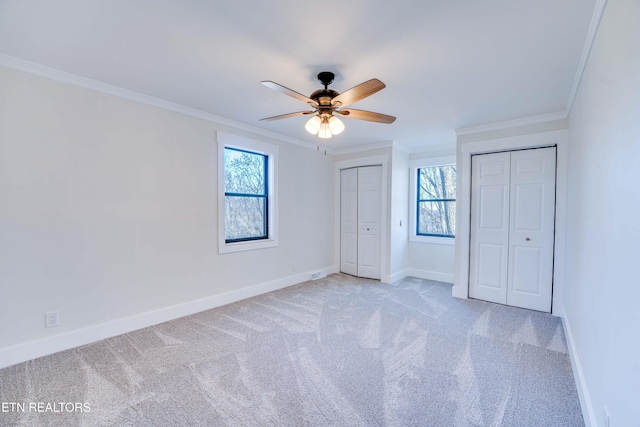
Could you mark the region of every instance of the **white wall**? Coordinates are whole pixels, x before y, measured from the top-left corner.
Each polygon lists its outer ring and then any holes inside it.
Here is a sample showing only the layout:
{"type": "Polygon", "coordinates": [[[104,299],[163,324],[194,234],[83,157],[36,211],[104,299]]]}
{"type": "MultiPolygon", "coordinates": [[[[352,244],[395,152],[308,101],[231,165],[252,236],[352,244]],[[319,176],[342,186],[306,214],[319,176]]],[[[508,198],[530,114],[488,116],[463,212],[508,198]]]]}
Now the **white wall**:
{"type": "Polygon", "coordinates": [[[401,150],[394,147],[392,155],[391,180],[391,209],[389,226],[390,240],[390,281],[393,282],[407,276],[408,260],[408,220],[409,198],[409,155],[401,150]]]}
{"type": "Polygon", "coordinates": [[[640,426],[640,294],[638,262],[640,258],[640,222],[638,214],[640,210],[640,137],[640,3],[636,0],[609,0],[569,118],[569,158],[565,288],[564,301],[565,321],[573,351],[579,389],[582,393],[587,425],[604,426],[604,407],[611,416],[611,426],[640,426]]]}
{"type": "Polygon", "coordinates": [[[126,330],[255,293],[305,280],[310,273],[333,265],[333,158],[305,148],[250,134],[206,121],[6,68],[0,67],[0,311],[4,326],[0,330],[0,362],[2,366],[126,330]],[[218,129],[280,145],[279,197],[280,209],[280,245],[276,248],[221,255],[217,254],[216,133],[218,129]],[[44,329],[44,312],[60,311],[60,327],[44,329]],[[80,334],[86,328],[94,327],[93,333],[80,334]],[[181,308],[162,312],[181,304],[181,308]]]}
{"type": "MultiPolygon", "coordinates": [[[[447,243],[445,238],[442,243],[421,242],[409,241],[408,260],[408,272],[411,276],[450,283],[454,282],[455,251],[455,246],[447,243]]],[[[446,147],[442,146],[437,150],[433,150],[421,153],[415,153],[410,155],[410,161],[416,161],[455,156],[456,152],[454,147],[446,147]]],[[[415,203],[413,199],[410,202],[410,209],[415,209],[415,203]]],[[[411,198],[415,197],[414,193],[409,195],[411,198]]],[[[407,179],[413,179],[408,176],[407,179]]]]}
{"type": "Polygon", "coordinates": [[[409,267],[409,274],[412,276],[449,283],[453,283],[455,262],[455,245],[431,243],[414,242],[410,242],[409,247],[409,257],[408,261],[409,267]]]}
{"type": "Polygon", "coordinates": [[[519,119],[508,122],[502,122],[502,126],[496,124],[481,126],[478,128],[496,127],[492,130],[485,130],[474,132],[474,128],[467,128],[464,130],[457,130],[458,135],[457,140],[458,144],[478,141],[482,141],[503,138],[507,138],[537,133],[548,132],[559,130],[563,130],[567,128],[567,119],[565,118],[548,121],[544,120],[551,116],[566,116],[563,112],[550,114],[528,118],[519,119]],[[526,121],[529,124],[518,124],[526,121]]]}

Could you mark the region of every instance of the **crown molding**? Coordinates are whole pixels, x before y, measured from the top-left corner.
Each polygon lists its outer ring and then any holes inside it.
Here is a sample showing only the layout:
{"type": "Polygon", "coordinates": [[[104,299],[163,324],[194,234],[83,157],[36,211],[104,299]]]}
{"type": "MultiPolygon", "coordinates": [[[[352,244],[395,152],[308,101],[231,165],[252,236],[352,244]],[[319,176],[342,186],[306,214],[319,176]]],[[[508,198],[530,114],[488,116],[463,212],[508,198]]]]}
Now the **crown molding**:
{"type": "Polygon", "coordinates": [[[369,151],[372,150],[393,147],[393,141],[389,141],[387,142],[377,143],[373,144],[356,146],[357,147],[351,147],[340,149],[327,150],[327,152],[331,154],[336,156],[349,154],[369,151]]]}
{"type": "Polygon", "coordinates": [[[405,154],[411,154],[411,148],[406,145],[396,141],[393,141],[392,144],[393,148],[405,154]]]}
{"type": "Polygon", "coordinates": [[[419,156],[423,155],[428,156],[432,155],[432,153],[439,153],[449,151],[455,154],[456,150],[456,143],[454,142],[452,143],[446,143],[417,147],[413,148],[409,153],[410,155],[415,156],[419,156]]]}
{"type": "Polygon", "coordinates": [[[315,145],[301,140],[232,120],[199,110],[151,96],[80,76],[46,66],[0,53],[0,65],[9,68],[79,87],[122,98],[207,121],[260,135],[266,137],[311,149],[315,149],[315,145]]]}
{"type": "Polygon", "coordinates": [[[567,111],[560,111],[558,112],[526,117],[507,121],[456,129],[456,136],[466,135],[484,132],[506,129],[549,122],[567,119],[567,111]]]}
{"type": "Polygon", "coordinates": [[[570,113],[574,103],[591,51],[607,4],[608,0],[597,0],[594,11],[581,56],[567,104],[566,111],[570,113]]]}

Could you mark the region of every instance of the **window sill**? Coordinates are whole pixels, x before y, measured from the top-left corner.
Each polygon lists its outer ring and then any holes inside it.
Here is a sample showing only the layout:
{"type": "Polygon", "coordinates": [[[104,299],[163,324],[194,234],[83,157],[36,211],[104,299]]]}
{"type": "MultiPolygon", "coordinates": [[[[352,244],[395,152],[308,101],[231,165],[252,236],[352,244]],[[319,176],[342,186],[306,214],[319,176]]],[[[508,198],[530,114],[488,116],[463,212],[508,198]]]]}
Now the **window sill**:
{"type": "Polygon", "coordinates": [[[455,245],[455,238],[443,237],[429,236],[425,236],[411,235],[409,239],[412,242],[448,245],[455,245]]]}
{"type": "Polygon", "coordinates": [[[231,253],[245,251],[255,250],[273,247],[277,247],[279,242],[275,239],[265,239],[267,240],[252,241],[238,242],[230,243],[220,242],[219,247],[219,254],[231,253]]]}

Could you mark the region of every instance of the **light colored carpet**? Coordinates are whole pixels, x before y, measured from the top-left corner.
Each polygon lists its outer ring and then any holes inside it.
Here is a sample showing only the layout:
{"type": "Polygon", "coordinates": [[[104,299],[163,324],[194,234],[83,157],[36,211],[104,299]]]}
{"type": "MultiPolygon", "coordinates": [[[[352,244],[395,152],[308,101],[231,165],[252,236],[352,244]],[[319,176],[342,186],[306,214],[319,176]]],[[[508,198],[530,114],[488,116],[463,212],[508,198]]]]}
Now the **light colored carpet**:
{"type": "Polygon", "coordinates": [[[451,285],[409,277],[392,285],[339,274],[88,345],[0,370],[0,401],[26,403],[25,411],[0,412],[0,426],[465,426],[584,426],[560,319],[546,314],[472,300],[459,300],[451,297],[451,285]],[[88,402],[90,412],[29,412],[28,404],[35,402],[88,402]]]}

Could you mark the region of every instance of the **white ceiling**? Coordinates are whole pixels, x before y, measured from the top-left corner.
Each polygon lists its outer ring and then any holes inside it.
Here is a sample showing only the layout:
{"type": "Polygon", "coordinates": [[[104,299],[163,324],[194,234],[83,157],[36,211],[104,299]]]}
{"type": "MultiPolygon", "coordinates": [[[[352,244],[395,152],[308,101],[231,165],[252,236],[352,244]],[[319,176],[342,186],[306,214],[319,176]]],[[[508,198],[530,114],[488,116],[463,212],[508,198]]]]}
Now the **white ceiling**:
{"type": "Polygon", "coordinates": [[[455,142],[455,129],[550,113],[565,111],[582,53],[596,0],[400,0],[395,2],[378,0],[283,0],[275,1],[241,0],[228,1],[210,0],[0,0],[0,53],[183,105],[316,145],[316,138],[304,131],[305,116],[270,122],[259,122],[260,118],[307,109],[305,104],[260,85],[261,80],[272,80],[306,95],[321,87],[316,78],[318,71],[334,71],[337,80],[329,87],[341,92],[373,77],[382,80],[388,87],[352,107],[398,116],[394,124],[389,125],[345,119],[346,131],[328,141],[331,147],[338,149],[395,141],[413,151],[455,142]]]}

